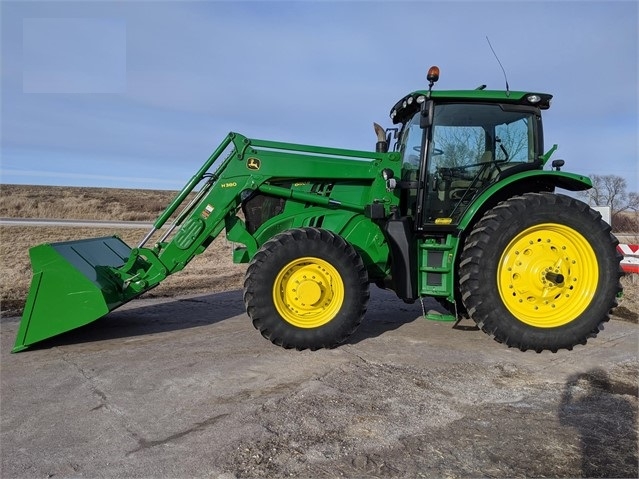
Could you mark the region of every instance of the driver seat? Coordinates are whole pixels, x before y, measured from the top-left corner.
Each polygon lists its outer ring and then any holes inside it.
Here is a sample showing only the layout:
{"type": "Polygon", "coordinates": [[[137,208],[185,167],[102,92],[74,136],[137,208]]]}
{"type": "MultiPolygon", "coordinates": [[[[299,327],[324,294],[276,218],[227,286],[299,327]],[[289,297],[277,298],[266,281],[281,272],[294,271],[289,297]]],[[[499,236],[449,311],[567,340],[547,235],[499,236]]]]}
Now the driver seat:
{"type": "MultiPolygon", "coordinates": [[[[459,179],[451,182],[450,187],[450,192],[449,197],[453,200],[458,200],[462,198],[464,194],[473,183],[473,180],[465,179],[459,179]]],[[[479,187],[487,178],[483,176],[490,175],[490,168],[485,168],[484,165],[493,161],[493,154],[490,150],[486,150],[481,156],[477,168],[480,169],[483,167],[479,181],[475,182],[475,186],[479,187]]]]}

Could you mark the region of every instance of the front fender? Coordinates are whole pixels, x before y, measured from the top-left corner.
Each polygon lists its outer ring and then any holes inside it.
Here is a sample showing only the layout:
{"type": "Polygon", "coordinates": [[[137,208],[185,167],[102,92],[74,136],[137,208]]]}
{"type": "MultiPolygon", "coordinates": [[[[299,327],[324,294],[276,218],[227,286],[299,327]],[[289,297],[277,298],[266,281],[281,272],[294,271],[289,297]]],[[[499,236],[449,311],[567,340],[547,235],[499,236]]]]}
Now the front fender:
{"type": "Polygon", "coordinates": [[[372,279],[384,277],[387,272],[389,250],[384,236],[379,226],[370,219],[361,214],[344,209],[329,209],[321,207],[310,207],[303,210],[294,210],[289,214],[284,213],[273,217],[263,224],[254,234],[258,248],[275,235],[292,228],[309,227],[317,227],[328,230],[343,237],[347,241],[353,245],[361,256],[372,279]]]}

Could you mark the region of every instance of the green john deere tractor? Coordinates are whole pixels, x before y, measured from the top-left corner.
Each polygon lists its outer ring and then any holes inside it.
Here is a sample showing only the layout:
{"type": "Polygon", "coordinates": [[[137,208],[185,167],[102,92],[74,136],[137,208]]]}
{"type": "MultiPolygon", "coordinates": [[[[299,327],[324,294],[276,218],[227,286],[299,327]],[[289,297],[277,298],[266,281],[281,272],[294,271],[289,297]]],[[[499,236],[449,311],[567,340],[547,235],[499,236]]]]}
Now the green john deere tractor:
{"type": "Polygon", "coordinates": [[[254,325],[269,341],[286,348],[332,348],[345,341],[357,328],[366,312],[370,283],[393,290],[406,303],[433,296],[450,312],[449,319],[467,316],[498,341],[522,350],[553,351],[584,343],[599,332],[621,291],[619,257],[609,226],[588,205],[554,190],[580,191],[592,187],[587,177],[562,171],[563,160],[548,161],[556,146],[544,153],[541,112],[550,106],[551,95],[531,92],[475,90],[463,91],[433,91],[440,72],[435,66],[428,71],[429,89],[406,94],[391,110],[390,117],[396,128],[375,127],[378,139],[375,151],[359,151],[256,140],[231,132],[156,221],[149,232],[134,249],[115,236],[35,246],[30,250],[33,272],[32,284],[13,351],[21,351],[40,341],[91,322],[158,285],[164,278],[183,269],[225,229],[227,239],[237,244],[232,260],[248,264],[244,285],[244,302],[254,325]]]}

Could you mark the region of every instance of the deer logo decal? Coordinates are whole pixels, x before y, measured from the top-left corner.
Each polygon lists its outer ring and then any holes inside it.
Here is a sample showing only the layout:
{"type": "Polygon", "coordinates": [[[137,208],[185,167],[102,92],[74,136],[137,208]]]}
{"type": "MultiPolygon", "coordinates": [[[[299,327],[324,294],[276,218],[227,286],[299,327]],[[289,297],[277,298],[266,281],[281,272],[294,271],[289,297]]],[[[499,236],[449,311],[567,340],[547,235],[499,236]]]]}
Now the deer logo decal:
{"type": "Polygon", "coordinates": [[[247,160],[247,168],[251,170],[259,170],[261,166],[261,161],[257,158],[252,157],[247,160]]]}

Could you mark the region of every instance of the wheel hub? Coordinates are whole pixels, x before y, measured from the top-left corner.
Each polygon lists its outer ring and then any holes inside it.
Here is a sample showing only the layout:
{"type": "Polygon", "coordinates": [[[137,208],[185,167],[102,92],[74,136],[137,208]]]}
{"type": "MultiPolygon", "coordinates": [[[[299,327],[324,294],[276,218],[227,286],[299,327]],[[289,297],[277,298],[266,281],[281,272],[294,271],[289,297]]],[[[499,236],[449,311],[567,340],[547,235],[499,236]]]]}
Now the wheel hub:
{"type": "Polygon", "coordinates": [[[498,284],[500,293],[506,307],[513,315],[523,322],[536,327],[556,327],[571,322],[584,311],[595,293],[598,280],[597,258],[592,248],[582,235],[568,226],[548,223],[528,228],[515,237],[505,249],[501,259],[498,274],[498,284]]]}
{"type": "Polygon", "coordinates": [[[555,272],[547,271],[545,275],[545,279],[550,282],[559,285],[563,283],[564,281],[564,276],[561,274],[555,272]]]}
{"type": "Polygon", "coordinates": [[[273,296],[276,309],[286,321],[298,327],[307,328],[318,327],[331,321],[339,310],[343,302],[344,296],[344,287],[341,277],[335,268],[327,262],[318,258],[300,258],[286,265],[280,272],[273,286],[273,296]]]}
{"type": "Polygon", "coordinates": [[[314,264],[301,266],[297,269],[285,277],[283,284],[287,307],[294,311],[311,311],[320,307],[322,302],[326,303],[330,303],[330,280],[318,266],[314,264]]]}

